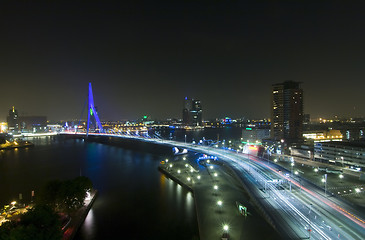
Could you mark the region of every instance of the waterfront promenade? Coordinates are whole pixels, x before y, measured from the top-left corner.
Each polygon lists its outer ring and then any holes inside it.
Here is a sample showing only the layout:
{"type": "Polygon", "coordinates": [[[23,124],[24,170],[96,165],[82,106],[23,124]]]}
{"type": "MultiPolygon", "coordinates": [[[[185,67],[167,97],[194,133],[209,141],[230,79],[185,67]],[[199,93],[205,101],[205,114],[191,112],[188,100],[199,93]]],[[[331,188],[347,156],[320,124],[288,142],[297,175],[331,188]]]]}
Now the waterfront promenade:
{"type": "Polygon", "coordinates": [[[230,169],[219,161],[211,159],[204,159],[197,162],[197,157],[191,158],[183,156],[179,156],[164,162],[158,169],[172,180],[191,191],[194,195],[200,238],[202,240],[221,239],[224,233],[228,233],[230,239],[280,239],[278,234],[275,231],[255,209],[250,200],[247,194],[240,183],[234,176],[234,174],[230,174],[230,169]],[[239,211],[239,205],[247,207],[247,215],[239,211]]]}
{"type": "Polygon", "coordinates": [[[78,230],[81,226],[88,214],[93,204],[96,199],[98,192],[99,191],[95,190],[90,193],[90,197],[85,199],[84,204],[84,206],[77,210],[77,212],[73,214],[71,220],[67,226],[64,228],[66,228],[63,235],[62,240],[72,240],[75,236],[78,230]]]}

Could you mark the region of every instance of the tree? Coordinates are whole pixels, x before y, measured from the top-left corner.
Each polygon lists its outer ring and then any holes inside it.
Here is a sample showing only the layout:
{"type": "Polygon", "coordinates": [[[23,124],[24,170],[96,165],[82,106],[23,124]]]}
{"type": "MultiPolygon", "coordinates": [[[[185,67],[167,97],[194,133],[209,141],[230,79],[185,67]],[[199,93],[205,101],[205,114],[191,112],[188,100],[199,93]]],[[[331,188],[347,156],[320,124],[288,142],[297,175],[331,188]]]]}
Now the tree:
{"type": "Polygon", "coordinates": [[[63,196],[61,195],[61,191],[63,184],[64,183],[58,180],[54,180],[47,183],[46,184],[40,192],[40,194],[37,199],[37,203],[43,205],[47,205],[51,207],[55,210],[59,210],[59,206],[62,201],[63,196]]]}
{"type": "Polygon", "coordinates": [[[27,240],[35,239],[40,240],[59,240],[62,238],[62,234],[61,225],[58,214],[55,213],[52,208],[46,205],[36,205],[35,207],[29,210],[29,211],[22,215],[19,222],[13,222],[5,223],[0,229],[0,239],[14,240],[18,239],[27,240]]]}
{"type": "Polygon", "coordinates": [[[52,181],[46,184],[42,190],[38,199],[37,202],[43,204],[50,206],[57,211],[63,211],[69,213],[71,213],[76,210],[83,206],[86,195],[86,192],[92,189],[92,183],[90,179],[86,177],[82,176],[83,177],[78,177],[72,180],[60,181],[52,181]]]}

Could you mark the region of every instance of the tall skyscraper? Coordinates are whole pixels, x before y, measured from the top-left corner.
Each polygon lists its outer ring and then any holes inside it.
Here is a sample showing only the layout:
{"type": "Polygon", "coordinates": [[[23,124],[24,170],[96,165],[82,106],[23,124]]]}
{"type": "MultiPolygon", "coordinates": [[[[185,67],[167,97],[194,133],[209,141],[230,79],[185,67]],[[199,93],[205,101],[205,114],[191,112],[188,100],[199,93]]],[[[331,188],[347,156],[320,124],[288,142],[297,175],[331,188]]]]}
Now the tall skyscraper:
{"type": "Polygon", "coordinates": [[[192,107],[192,100],[187,98],[186,96],[184,100],[183,113],[183,124],[186,125],[191,125],[192,121],[190,113],[190,111],[192,107]]]}
{"type": "Polygon", "coordinates": [[[202,109],[200,100],[194,100],[193,98],[192,103],[192,108],[190,112],[191,112],[192,118],[192,124],[195,126],[202,126],[202,109]]]}
{"type": "Polygon", "coordinates": [[[271,138],[274,140],[283,140],[287,143],[299,142],[302,138],[303,128],[303,91],[300,86],[299,82],[290,81],[286,81],[278,84],[272,84],[271,114],[271,138]]]}
{"type": "Polygon", "coordinates": [[[202,109],[200,100],[190,99],[186,97],[185,97],[184,101],[183,114],[183,123],[184,125],[193,126],[202,126],[202,109]]]}
{"type": "Polygon", "coordinates": [[[17,111],[14,107],[13,105],[12,109],[9,110],[9,114],[7,118],[8,128],[9,131],[18,130],[19,130],[18,116],[18,112],[17,111]]]}

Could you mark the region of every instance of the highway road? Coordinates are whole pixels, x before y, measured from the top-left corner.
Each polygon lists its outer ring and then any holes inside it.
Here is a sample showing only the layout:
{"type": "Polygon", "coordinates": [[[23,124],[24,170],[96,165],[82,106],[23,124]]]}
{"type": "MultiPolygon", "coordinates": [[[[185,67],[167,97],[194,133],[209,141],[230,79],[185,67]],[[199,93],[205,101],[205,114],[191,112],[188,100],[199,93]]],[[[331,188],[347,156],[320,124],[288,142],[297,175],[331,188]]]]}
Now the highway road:
{"type": "MultiPolygon", "coordinates": [[[[324,195],[324,191],[316,186],[291,176],[289,172],[278,172],[276,167],[256,157],[232,151],[203,146],[180,143],[172,141],[169,143],[182,147],[186,147],[198,151],[214,155],[232,167],[244,182],[249,182],[250,189],[256,197],[257,201],[262,205],[264,209],[275,224],[277,229],[285,236],[292,239],[301,239],[305,238],[316,239],[365,239],[365,223],[363,214],[359,212],[351,206],[339,199],[324,195]]],[[[170,141],[164,140],[165,144],[170,141]]]]}
{"type": "Polygon", "coordinates": [[[332,239],[365,239],[365,222],[358,212],[346,203],[332,197],[324,196],[322,189],[310,184],[291,177],[289,172],[280,172],[273,166],[255,157],[219,149],[214,149],[209,152],[216,155],[236,169],[244,180],[249,181],[251,185],[256,187],[255,194],[261,203],[277,225],[278,231],[284,231],[287,236],[291,238],[332,239]]]}

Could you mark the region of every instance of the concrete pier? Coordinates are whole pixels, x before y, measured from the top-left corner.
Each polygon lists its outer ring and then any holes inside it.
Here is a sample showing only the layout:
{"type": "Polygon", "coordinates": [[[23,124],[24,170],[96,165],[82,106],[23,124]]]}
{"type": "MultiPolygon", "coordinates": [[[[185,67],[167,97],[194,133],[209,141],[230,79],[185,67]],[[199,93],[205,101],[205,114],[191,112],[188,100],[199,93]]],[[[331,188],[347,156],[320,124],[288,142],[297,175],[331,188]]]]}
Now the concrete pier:
{"type": "Polygon", "coordinates": [[[62,240],[72,240],[75,236],[77,232],[86,218],[96,198],[98,193],[95,189],[91,194],[90,198],[89,200],[85,199],[85,205],[74,214],[71,220],[71,221],[67,227],[66,231],[64,233],[62,240]]]}

